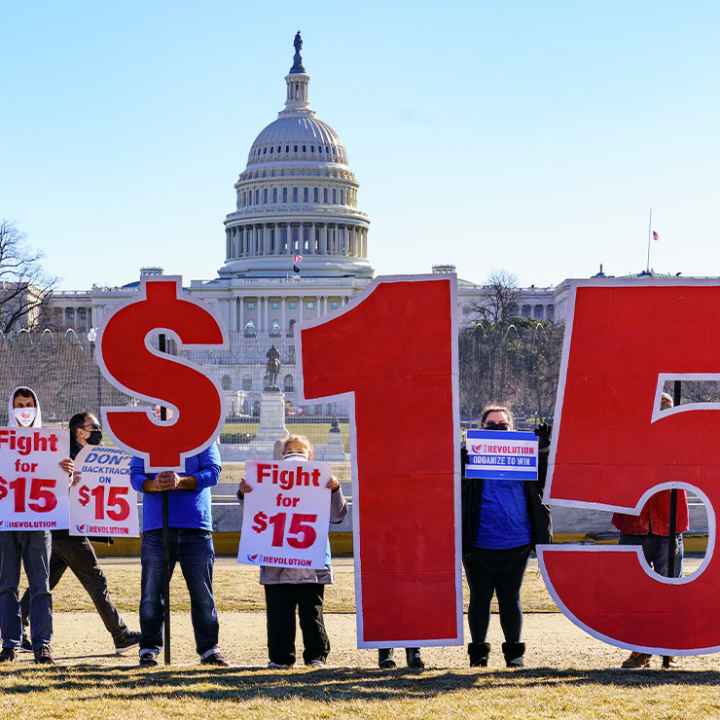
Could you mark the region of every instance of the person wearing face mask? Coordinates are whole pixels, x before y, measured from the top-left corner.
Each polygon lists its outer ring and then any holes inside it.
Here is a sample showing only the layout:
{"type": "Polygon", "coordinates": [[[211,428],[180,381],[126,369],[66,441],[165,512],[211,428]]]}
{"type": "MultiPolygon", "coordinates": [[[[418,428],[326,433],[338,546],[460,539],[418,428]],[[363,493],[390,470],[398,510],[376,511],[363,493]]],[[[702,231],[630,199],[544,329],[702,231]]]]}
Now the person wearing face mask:
{"type": "MultiPolygon", "coordinates": [[[[116,651],[119,653],[139,644],[140,634],[129,630],[127,625],[113,603],[109,593],[107,579],[99,565],[95,551],[88,537],[70,535],[68,530],[54,530],[52,534],[52,551],[50,560],[49,579],[50,591],[55,588],[69,567],[74,573],[92,600],[106,628],[112,637],[116,651]]],[[[70,456],[74,460],[82,448],[88,445],[99,445],[102,440],[102,433],[97,418],[89,412],[81,412],[74,415],[69,422],[70,442],[70,456]]],[[[28,629],[30,598],[27,591],[22,597],[21,604],[23,628],[28,629]]],[[[22,649],[29,649],[30,644],[24,631],[22,649]]],[[[79,473],[73,473],[71,484],[78,482],[80,478],[79,473]]]]}
{"type": "MultiPolygon", "coordinates": [[[[260,582],[265,588],[269,662],[268,667],[275,669],[289,669],[295,664],[296,610],[299,617],[304,646],[303,658],[306,665],[313,667],[323,666],[330,651],[330,645],[323,619],[324,586],[333,582],[329,537],[326,548],[326,566],[322,569],[307,569],[260,566],[260,582]]],[[[311,460],[313,456],[313,446],[305,436],[291,435],[280,446],[281,457],[285,460],[311,460]]],[[[338,480],[333,475],[326,485],[331,490],[330,503],[330,523],[341,523],[347,513],[347,504],[338,480]]],[[[237,495],[242,502],[245,495],[254,489],[242,478],[237,495]]]]}
{"type": "MultiPolygon", "coordinates": [[[[14,662],[21,645],[22,637],[21,613],[18,600],[21,566],[25,569],[29,585],[27,593],[27,608],[32,621],[32,641],[29,645],[36,663],[52,664],[51,642],[52,634],[52,600],[50,591],[49,574],[51,551],[51,534],[46,530],[0,532],[0,635],[2,639],[2,649],[0,653],[0,663],[14,662]]],[[[34,391],[27,387],[17,387],[10,396],[8,411],[8,425],[12,427],[42,428],[42,417],[38,398],[34,391]]],[[[64,458],[59,465],[70,475],[74,470],[72,458],[64,458]]]]}
{"type": "MultiPolygon", "coordinates": [[[[474,667],[486,667],[491,648],[486,641],[493,593],[497,595],[501,625],[505,639],[502,648],[507,667],[522,667],[526,644],[521,641],[522,615],[520,591],[530,553],[535,544],[551,542],[551,525],[549,509],[541,502],[545,478],[543,464],[539,466],[539,481],[522,482],[515,480],[485,480],[478,478],[464,478],[468,454],[466,448],[461,448],[462,485],[462,541],[463,563],[470,591],[468,618],[472,641],[468,646],[470,665],[474,667]]],[[[482,411],[481,429],[506,431],[513,429],[513,416],[505,405],[489,405],[482,411]]]]}

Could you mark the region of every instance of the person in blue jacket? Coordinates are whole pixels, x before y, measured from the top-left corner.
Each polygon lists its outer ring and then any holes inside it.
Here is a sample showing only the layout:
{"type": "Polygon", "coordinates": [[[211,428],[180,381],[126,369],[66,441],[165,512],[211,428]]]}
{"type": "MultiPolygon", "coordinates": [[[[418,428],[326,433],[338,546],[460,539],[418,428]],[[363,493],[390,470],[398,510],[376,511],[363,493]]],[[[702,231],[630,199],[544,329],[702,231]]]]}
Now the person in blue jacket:
{"type": "Polygon", "coordinates": [[[191,603],[191,615],[197,650],[202,664],[228,666],[218,646],[219,624],[212,586],[213,569],[215,556],[212,535],[211,487],[218,483],[221,471],[221,461],[217,444],[213,443],[208,449],[185,460],[183,473],[167,471],[156,474],[146,473],[144,461],[134,456],[131,462],[131,482],[136,491],[144,493],[141,559],[140,642],[140,667],[155,666],[162,645],[164,596],[163,575],[164,551],[162,533],[162,493],[169,493],[169,513],[170,575],[178,560],[189,591],[191,603]]]}

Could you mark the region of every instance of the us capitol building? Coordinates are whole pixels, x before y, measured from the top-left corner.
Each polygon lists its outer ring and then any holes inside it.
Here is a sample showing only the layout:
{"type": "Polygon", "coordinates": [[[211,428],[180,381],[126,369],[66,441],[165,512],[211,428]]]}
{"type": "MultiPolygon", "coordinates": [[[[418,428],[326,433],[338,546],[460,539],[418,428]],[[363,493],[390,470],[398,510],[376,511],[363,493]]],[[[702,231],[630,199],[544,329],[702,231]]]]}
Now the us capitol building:
{"type": "MultiPolygon", "coordinates": [[[[358,207],[359,184],[350,166],[347,151],[337,132],[309,107],[310,77],[302,63],[300,33],[296,34],[294,62],[286,78],[285,108],[260,132],[250,148],[247,164],[235,183],[236,204],[225,220],[225,260],[215,279],[192,281],[187,291],[215,315],[225,330],[229,348],[224,351],[190,355],[221,383],[231,415],[258,414],[268,351],[273,344],[279,352],[282,365],[278,383],[294,411],[336,416],[339,409],[332,404],[300,408],[295,393],[294,333],[296,324],[322,316],[348,303],[351,297],[365,289],[375,274],[368,258],[369,217],[358,207]]],[[[49,312],[54,328],[87,334],[103,324],[108,312],[118,303],[136,296],[139,280],[117,288],[94,287],[86,291],[56,291],[50,301],[49,312]]],[[[520,294],[520,314],[540,320],[561,318],[566,293],[561,285],[555,288],[525,288],[520,294]]],[[[482,286],[459,280],[459,321],[469,322],[473,318],[472,305],[483,302],[486,291],[482,286]]],[[[142,268],[140,278],[163,274],[160,267],[142,268]]],[[[433,273],[455,273],[453,265],[434,265],[433,273]]]]}

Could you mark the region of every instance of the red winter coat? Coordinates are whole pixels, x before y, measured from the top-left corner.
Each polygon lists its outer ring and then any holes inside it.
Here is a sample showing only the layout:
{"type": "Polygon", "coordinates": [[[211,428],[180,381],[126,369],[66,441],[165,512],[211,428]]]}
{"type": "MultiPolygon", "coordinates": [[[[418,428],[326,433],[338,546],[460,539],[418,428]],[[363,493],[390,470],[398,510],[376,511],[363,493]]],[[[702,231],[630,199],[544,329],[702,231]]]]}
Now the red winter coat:
{"type": "MultiPolygon", "coordinates": [[[[669,525],[670,515],[670,502],[671,490],[665,490],[653,495],[643,508],[640,515],[633,515],[614,513],[612,519],[612,523],[621,533],[631,535],[646,535],[651,533],[657,535],[668,536],[670,531],[669,525]]],[[[687,495],[685,490],[677,490],[676,527],[676,532],[681,533],[687,531],[689,527],[689,517],[687,495]]]]}

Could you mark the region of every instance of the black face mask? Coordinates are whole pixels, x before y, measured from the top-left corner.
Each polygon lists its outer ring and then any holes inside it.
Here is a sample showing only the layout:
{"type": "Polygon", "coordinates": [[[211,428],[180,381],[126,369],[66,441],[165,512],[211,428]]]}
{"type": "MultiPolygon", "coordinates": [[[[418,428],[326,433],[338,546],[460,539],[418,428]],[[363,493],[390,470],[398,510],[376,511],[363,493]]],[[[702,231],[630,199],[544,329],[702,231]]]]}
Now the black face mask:
{"type": "Polygon", "coordinates": [[[89,435],[87,442],[89,445],[98,446],[102,441],[102,430],[92,430],[89,435]]]}

